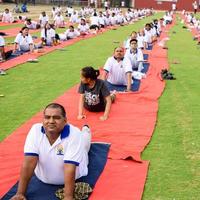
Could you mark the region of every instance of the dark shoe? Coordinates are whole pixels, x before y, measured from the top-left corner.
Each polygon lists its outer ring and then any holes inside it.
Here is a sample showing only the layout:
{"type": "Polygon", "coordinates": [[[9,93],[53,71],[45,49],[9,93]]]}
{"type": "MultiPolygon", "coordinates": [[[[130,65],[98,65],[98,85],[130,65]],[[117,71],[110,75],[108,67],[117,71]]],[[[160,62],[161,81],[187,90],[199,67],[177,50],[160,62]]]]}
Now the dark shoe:
{"type": "Polygon", "coordinates": [[[161,72],[161,74],[167,74],[168,72],[168,70],[166,69],[162,69],[161,72]]]}

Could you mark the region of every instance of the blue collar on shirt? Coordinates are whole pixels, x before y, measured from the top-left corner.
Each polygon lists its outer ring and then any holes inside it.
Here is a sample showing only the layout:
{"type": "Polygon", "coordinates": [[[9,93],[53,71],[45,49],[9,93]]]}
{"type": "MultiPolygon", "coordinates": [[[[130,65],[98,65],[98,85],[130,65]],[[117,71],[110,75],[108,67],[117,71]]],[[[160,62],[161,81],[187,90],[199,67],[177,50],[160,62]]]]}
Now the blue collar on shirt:
{"type": "MultiPolygon", "coordinates": [[[[66,124],[68,125],[65,125],[62,131],[61,130],[60,138],[63,139],[69,136],[70,132],[70,125],[66,124]]],[[[41,131],[44,135],[45,134],[45,130],[43,126],[41,127],[41,131]]]]}
{"type": "MultiPolygon", "coordinates": [[[[114,56],[112,57],[116,60],[118,59],[114,56]]],[[[122,60],[123,62],[124,57],[120,59],[122,60]]]]}
{"type": "MultiPolygon", "coordinates": [[[[138,49],[136,49],[136,52],[134,54],[137,54],[138,53],[138,49]]],[[[130,53],[133,54],[133,51],[130,49],[130,53]]]]}

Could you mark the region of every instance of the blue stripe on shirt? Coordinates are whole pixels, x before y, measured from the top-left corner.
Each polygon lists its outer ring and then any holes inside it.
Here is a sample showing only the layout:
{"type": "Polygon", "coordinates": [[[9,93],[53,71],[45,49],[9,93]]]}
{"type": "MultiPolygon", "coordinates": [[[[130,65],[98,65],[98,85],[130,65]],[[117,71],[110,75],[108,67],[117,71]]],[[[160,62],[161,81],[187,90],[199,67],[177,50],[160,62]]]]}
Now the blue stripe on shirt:
{"type": "Polygon", "coordinates": [[[68,160],[64,160],[64,163],[69,164],[73,164],[77,166],[79,166],[79,162],[72,161],[68,160]]]}
{"type": "Polygon", "coordinates": [[[24,155],[27,156],[40,156],[36,153],[32,153],[28,152],[26,153],[25,151],[24,155]]]}

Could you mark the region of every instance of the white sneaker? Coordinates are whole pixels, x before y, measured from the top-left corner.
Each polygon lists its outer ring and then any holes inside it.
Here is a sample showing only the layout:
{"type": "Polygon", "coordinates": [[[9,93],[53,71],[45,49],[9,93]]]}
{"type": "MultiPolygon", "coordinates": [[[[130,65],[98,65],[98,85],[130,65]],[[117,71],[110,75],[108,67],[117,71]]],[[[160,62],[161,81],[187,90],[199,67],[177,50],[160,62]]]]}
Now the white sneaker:
{"type": "Polygon", "coordinates": [[[88,125],[84,125],[82,128],[82,135],[81,133],[83,140],[84,144],[84,148],[88,153],[91,145],[91,131],[88,125]]]}
{"type": "Polygon", "coordinates": [[[83,126],[82,129],[83,134],[85,132],[90,133],[91,131],[88,125],[87,124],[83,126]]]}

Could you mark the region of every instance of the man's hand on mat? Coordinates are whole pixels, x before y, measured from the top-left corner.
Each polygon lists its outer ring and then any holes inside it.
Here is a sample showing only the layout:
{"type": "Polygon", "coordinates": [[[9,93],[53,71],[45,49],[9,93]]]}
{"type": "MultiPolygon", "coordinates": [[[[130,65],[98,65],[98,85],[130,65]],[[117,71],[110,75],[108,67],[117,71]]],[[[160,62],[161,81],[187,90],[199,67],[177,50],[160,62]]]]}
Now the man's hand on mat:
{"type": "Polygon", "coordinates": [[[104,115],[99,118],[101,119],[99,120],[104,121],[108,119],[108,116],[104,116],[104,115]]]}
{"type": "Polygon", "coordinates": [[[24,195],[20,194],[17,194],[13,196],[10,200],[26,200],[26,197],[24,195]]]}
{"type": "Polygon", "coordinates": [[[127,89],[123,92],[131,92],[131,89],[127,89]]]}
{"type": "Polygon", "coordinates": [[[79,120],[87,118],[86,117],[86,115],[78,115],[77,119],[79,120]]]}

